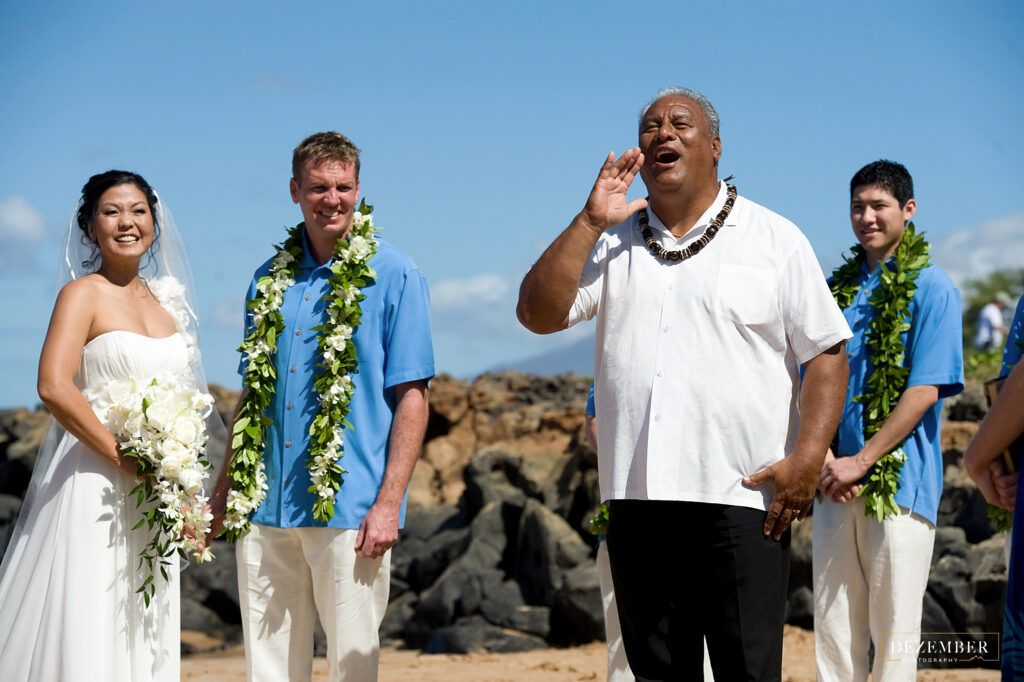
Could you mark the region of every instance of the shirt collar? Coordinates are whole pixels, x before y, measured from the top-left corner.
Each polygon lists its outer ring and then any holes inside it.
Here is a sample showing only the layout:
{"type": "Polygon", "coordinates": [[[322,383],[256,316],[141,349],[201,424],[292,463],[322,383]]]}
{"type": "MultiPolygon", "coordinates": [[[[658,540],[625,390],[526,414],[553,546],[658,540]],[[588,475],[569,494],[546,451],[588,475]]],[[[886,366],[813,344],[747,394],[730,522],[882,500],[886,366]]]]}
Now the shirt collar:
{"type": "Polygon", "coordinates": [[[896,271],[896,257],[894,255],[883,262],[872,271],[869,272],[866,257],[861,264],[861,271],[862,275],[866,280],[873,277],[877,278],[878,274],[880,271],[880,266],[884,264],[889,270],[896,271]]]}
{"type": "MultiPolygon", "coordinates": [[[[674,243],[694,240],[703,234],[703,230],[707,227],[723,208],[728,196],[727,184],[719,180],[719,191],[712,203],[695,224],[683,237],[677,237],[668,230],[652,208],[648,208],[649,225],[655,233],[660,233],[658,237],[670,239],[674,243]]],[[[736,225],[735,210],[735,205],[723,225],[736,225]]]]}
{"type": "Polygon", "coordinates": [[[303,254],[299,267],[300,270],[307,271],[325,267],[329,268],[333,261],[333,256],[321,266],[317,264],[312,255],[312,250],[309,241],[307,231],[303,222],[301,226],[303,254]]]}

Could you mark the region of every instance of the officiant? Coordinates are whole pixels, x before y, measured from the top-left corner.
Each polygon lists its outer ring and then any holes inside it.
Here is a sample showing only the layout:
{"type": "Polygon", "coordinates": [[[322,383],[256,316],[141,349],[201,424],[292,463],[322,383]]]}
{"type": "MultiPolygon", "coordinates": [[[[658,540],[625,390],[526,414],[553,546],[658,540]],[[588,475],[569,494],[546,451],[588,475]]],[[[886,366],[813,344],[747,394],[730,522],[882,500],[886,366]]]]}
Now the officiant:
{"type": "Polygon", "coordinates": [[[595,366],[601,498],[610,504],[607,544],[628,662],[639,679],[701,679],[705,635],[715,679],[779,680],[789,560],[789,525],[808,512],[824,456],[842,407],[848,369],[843,346],[851,332],[832,298],[807,239],[791,222],[739,195],[735,186],[717,178],[722,151],[718,114],[705,96],[683,87],[661,90],[639,116],[638,147],[606,159],[584,207],[526,275],[521,287],[517,312],[521,323],[536,333],[552,333],[595,317],[597,321],[595,366]],[[629,201],[626,192],[639,172],[650,196],[629,201]]]}

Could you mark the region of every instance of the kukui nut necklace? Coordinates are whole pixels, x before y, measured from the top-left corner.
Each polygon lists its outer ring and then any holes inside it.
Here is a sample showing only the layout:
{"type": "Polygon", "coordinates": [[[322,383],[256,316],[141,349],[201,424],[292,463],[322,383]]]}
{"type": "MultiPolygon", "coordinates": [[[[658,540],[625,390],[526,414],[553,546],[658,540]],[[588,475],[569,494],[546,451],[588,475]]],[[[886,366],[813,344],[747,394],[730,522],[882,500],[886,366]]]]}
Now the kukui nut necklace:
{"type": "MultiPolygon", "coordinates": [[[[331,291],[322,298],[327,301],[324,323],[310,329],[318,333],[319,360],[313,387],[318,409],[309,428],[309,492],[314,494],[313,519],[326,524],[333,516],[335,495],[342,485],[343,428],[351,426],[346,418],[355,388],[352,378],[357,372],[356,350],[353,337],[361,318],[360,302],[366,297],[360,290],[371,284],[377,275],[369,263],[377,249],[371,206],[364,201],[354,214],[351,232],[347,239],[339,239],[334,248],[327,283],[331,291]]],[[[277,339],[286,326],[280,310],[286,290],[293,285],[304,255],[303,223],[289,230],[289,237],[278,249],[267,274],[258,280],[255,295],[246,305],[252,316],[252,326],[241,348],[247,364],[243,382],[246,392],[238,411],[232,434],[233,456],[228,469],[233,488],[228,494],[224,527],[229,540],[237,539],[249,531],[251,515],[264,500],[267,486],[263,456],[267,428],[273,421],[266,413],[275,393],[277,339]]]]}
{"type": "MultiPolygon", "coordinates": [[[[929,245],[922,234],[917,234],[912,221],[907,226],[891,262],[879,264],[879,279],[870,296],[868,303],[877,313],[869,324],[865,340],[873,370],[866,381],[864,394],[851,398],[864,406],[862,418],[865,442],[876,434],[891,414],[905,387],[910,370],[904,363],[906,349],[901,334],[911,328],[909,304],[916,290],[916,281],[921,271],[929,265],[929,245]]],[[[876,518],[879,522],[900,512],[895,500],[901,468],[906,457],[902,447],[905,440],[875,462],[868,479],[857,495],[864,498],[865,514],[876,518]]],[[[845,309],[854,302],[864,283],[861,279],[867,252],[859,245],[854,245],[851,256],[833,272],[830,289],[839,307],[845,309]]]]}
{"type": "Polygon", "coordinates": [[[646,209],[641,209],[638,215],[639,225],[647,247],[655,256],[666,261],[680,261],[688,259],[700,252],[715,236],[721,228],[733,207],[738,194],[735,185],[727,184],[727,198],[722,209],[705,231],[703,235],[683,249],[675,250],[668,250],[662,247],[654,236],[649,226],[649,217],[646,209]]]}

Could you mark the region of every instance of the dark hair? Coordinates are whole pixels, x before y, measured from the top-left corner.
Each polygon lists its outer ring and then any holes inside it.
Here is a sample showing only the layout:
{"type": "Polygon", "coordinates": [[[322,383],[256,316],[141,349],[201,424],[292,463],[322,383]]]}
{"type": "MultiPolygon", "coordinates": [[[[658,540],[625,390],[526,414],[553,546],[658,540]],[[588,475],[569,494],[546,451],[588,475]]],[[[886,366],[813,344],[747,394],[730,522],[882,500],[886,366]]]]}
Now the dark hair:
{"type": "Polygon", "coordinates": [[[297,182],[302,182],[301,173],[306,161],[311,160],[317,163],[328,161],[336,161],[346,163],[351,163],[354,167],[356,178],[358,178],[360,169],[359,150],[348,138],[338,132],[321,132],[309,136],[300,143],[293,151],[293,179],[297,182]]]}
{"type": "Polygon", "coordinates": [[[851,179],[850,187],[851,201],[856,188],[863,186],[876,186],[888,191],[898,202],[900,209],[904,207],[909,199],[914,198],[913,180],[910,174],[902,164],[887,160],[879,160],[863,167],[851,179]]]}
{"type": "MultiPolygon", "coordinates": [[[[160,232],[156,208],[158,201],[155,191],[141,175],[124,170],[109,170],[109,171],[91,176],[82,189],[81,203],[77,215],[77,222],[83,233],[83,243],[95,243],[89,235],[89,225],[93,218],[99,200],[108,189],[125,184],[132,184],[142,192],[148,204],[154,225],[153,243],[148,254],[152,259],[160,232]]],[[[89,259],[82,264],[88,268],[92,268],[101,254],[97,247],[89,259]]]]}

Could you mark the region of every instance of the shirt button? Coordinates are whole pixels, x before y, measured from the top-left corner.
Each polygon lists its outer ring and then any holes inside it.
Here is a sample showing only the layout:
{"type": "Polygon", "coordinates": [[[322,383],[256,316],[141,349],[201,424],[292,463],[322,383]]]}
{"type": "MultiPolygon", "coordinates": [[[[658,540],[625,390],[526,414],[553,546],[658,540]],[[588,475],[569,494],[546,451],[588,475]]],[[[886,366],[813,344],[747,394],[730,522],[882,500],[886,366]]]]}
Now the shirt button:
{"type": "Polygon", "coordinates": [[[293,405],[292,403],[288,403],[287,405],[287,409],[290,410],[292,409],[293,405]]]}
{"type": "Polygon", "coordinates": [[[297,369],[293,366],[288,370],[292,373],[294,373],[296,370],[297,369]]]}
{"type": "Polygon", "coordinates": [[[290,482],[290,477],[286,477],[284,480],[284,484],[285,482],[286,484],[290,482]]]}
{"type": "Polygon", "coordinates": [[[663,327],[663,332],[668,332],[670,328],[667,324],[666,326],[663,327]]]}
{"type": "Polygon", "coordinates": [[[285,444],[286,447],[291,447],[292,443],[291,441],[287,441],[285,444]]]}
{"type": "Polygon", "coordinates": [[[674,289],[674,285],[673,283],[669,283],[667,288],[669,289],[667,290],[672,290],[674,289]]]}
{"type": "Polygon", "coordinates": [[[301,330],[296,330],[295,334],[297,335],[301,335],[301,330]]]}
{"type": "Polygon", "coordinates": [[[658,377],[662,377],[664,373],[664,370],[658,370],[656,374],[658,377]]]}
{"type": "Polygon", "coordinates": [[[305,295],[305,300],[310,300],[310,298],[311,298],[309,294],[305,295]]]}
{"type": "Polygon", "coordinates": [[[660,421],[660,415],[655,415],[654,417],[654,421],[656,422],[660,421]]]}

